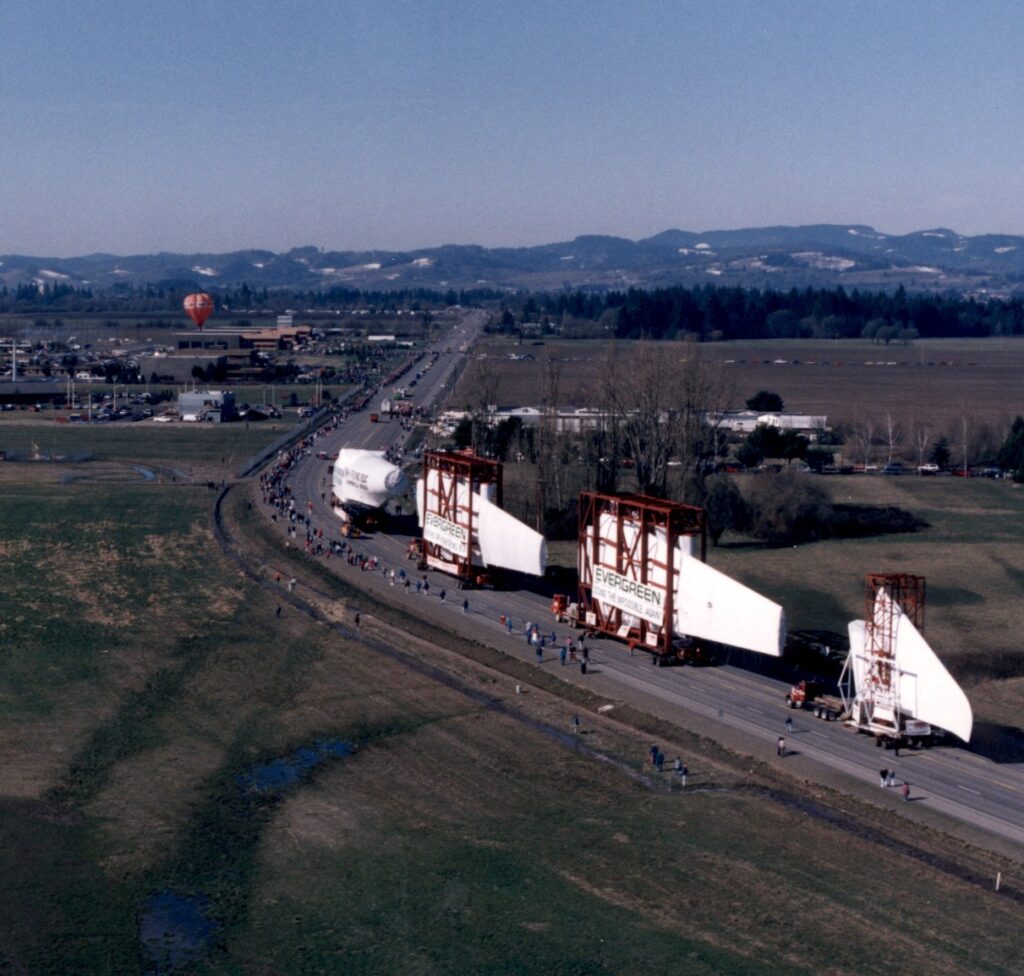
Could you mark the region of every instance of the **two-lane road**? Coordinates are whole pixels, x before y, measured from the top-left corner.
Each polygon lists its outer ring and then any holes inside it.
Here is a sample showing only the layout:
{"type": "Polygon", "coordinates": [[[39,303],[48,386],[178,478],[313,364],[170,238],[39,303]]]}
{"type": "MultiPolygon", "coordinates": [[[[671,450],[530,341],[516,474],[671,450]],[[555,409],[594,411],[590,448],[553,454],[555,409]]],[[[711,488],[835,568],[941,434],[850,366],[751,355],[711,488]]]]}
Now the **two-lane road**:
{"type": "MultiPolygon", "coordinates": [[[[838,723],[821,722],[806,712],[789,712],[784,703],[786,684],[730,666],[707,668],[653,668],[647,654],[630,655],[624,646],[609,638],[591,643],[593,667],[585,678],[575,667],[561,667],[550,649],[545,667],[555,668],[565,680],[583,682],[612,701],[624,699],[679,718],[685,726],[687,714],[700,721],[701,727],[756,756],[775,762],[776,737],[786,733],[790,754],[785,760],[807,777],[845,777],[877,789],[878,802],[900,805],[900,789],[882,791],[878,784],[880,768],[894,768],[897,782],[910,781],[917,804],[1017,844],[1024,855],[1024,764],[997,764],[965,749],[950,747],[901,752],[899,758],[838,723]],[[786,717],[794,718],[794,733],[785,732],[786,717]]],[[[378,597],[409,602],[414,611],[443,623],[447,627],[533,662],[535,652],[522,637],[525,623],[532,620],[564,641],[569,629],[554,624],[547,599],[531,591],[457,591],[454,579],[429,570],[430,592],[426,597],[390,583],[382,574],[362,573],[338,559],[330,564],[341,574],[359,577],[359,585],[372,587],[378,597]],[[502,614],[513,619],[511,634],[498,622],[502,614]],[[471,614],[461,613],[462,597],[470,599],[471,614]],[[442,606],[437,595],[445,588],[452,597],[442,606]]],[[[463,357],[459,347],[471,346],[485,323],[485,312],[469,311],[450,333],[433,344],[439,357],[413,389],[413,403],[431,409],[463,357]]],[[[339,520],[330,507],[330,464],[310,456],[294,467],[287,480],[302,511],[312,502],[312,525],[324,528],[325,538],[338,538],[339,520]]],[[[403,444],[407,436],[397,421],[370,423],[370,408],[354,414],[315,445],[333,457],[342,446],[379,449],[403,444]]],[[[413,571],[406,557],[408,538],[381,531],[358,539],[357,548],[378,558],[384,567],[413,571]]]]}

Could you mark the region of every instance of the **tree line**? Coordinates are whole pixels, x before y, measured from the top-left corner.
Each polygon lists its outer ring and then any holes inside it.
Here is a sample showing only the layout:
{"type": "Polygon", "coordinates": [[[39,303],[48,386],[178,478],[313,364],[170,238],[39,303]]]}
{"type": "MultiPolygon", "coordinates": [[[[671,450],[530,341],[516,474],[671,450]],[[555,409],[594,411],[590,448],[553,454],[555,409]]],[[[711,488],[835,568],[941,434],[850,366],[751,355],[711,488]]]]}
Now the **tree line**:
{"type": "Polygon", "coordinates": [[[312,309],[367,308],[384,313],[402,310],[417,311],[459,305],[478,305],[499,300],[506,294],[486,287],[465,290],[417,288],[386,290],[363,290],[337,286],[325,289],[310,290],[254,288],[244,283],[234,288],[217,288],[190,280],[172,280],[138,286],[122,284],[102,291],[58,282],[39,284],[33,282],[0,286],[0,313],[12,314],[42,311],[69,313],[179,313],[185,294],[203,290],[215,298],[218,308],[227,311],[263,311],[269,314],[280,313],[292,308],[312,309]]]}
{"type": "Polygon", "coordinates": [[[885,343],[922,337],[974,337],[1024,334],[1024,298],[980,301],[953,293],[945,295],[908,294],[902,286],[892,293],[811,287],[786,291],[761,290],[707,285],[590,293],[581,291],[529,296],[520,303],[520,323],[512,316],[500,316],[496,328],[515,333],[523,320],[541,319],[553,330],[569,336],[659,340],[687,338],[703,341],[778,338],[867,338],[885,343]]]}

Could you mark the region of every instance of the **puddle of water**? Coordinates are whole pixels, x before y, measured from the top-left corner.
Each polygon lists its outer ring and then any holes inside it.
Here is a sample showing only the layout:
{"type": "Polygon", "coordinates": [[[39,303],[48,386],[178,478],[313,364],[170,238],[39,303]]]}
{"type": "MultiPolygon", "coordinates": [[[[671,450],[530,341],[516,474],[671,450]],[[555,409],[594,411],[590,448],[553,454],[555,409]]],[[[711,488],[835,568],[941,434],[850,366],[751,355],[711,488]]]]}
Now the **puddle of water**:
{"type": "Polygon", "coordinates": [[[355,748],[349,743],[338,740],[329,740],[302,747],[288,755],[254,767],[238,777],[239,785],[245,793],[265,795],[276,793],[298,782],[306,772],[331,758],[350,755],[355,748]]]}
{"type": "Polygon", "coordinates": [[[214,941],[220,926],[208,916],[209,906],[207,900],[200,896],[186,896],[167,890],[154,895],[145,905],[141,918],[140,941],[153,966],[149,972],[157,974],[174,971],[199,959],[214,941]]]}
{"type": "MultiPolygon", "coordinates": [[[[220,935],[221,925],[212,915],[209,900],[203,896],[182,894],[168,889],[150,897],[144,906],[141,917],[139,940],[150,963],[149,976],[160,976],[181,972],[202,959],[220,935]]],[[[333,758],[348,756],[356,750],[352,744],[338,740],[324,740],[299,748],[287,755],[253,767],[236,778],[242,793],[257,802],[262,797],[273,797],[300,781],[308,771],[333,758]]],[[[211,877],[222,876],[224,870],[211,869],[211,877]]],[[[203,888],[208,879],[198,878],[198,887],[203,888]]],[[[243,825],[248,817],[243,813],[243,825]]]]}

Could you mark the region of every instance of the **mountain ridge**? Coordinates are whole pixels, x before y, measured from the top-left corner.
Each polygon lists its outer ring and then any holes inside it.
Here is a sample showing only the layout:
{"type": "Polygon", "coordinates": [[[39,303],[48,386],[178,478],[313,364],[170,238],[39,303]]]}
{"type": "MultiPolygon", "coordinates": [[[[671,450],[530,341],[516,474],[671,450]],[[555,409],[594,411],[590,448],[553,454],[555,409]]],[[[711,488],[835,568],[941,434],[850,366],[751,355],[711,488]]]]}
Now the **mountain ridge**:
{"type": "Polygon", "coordinates": [[[917,291],[954,291],[981,296],[1002,296],[1024,291],[1024,236],[1005,234],[962,235],[943,226],[894,236],[862,224],[810,224],[696,232],[675,227],[638,240],[612,235],[582,234],[568,241],[526,246],[490,248],[475,244],[450,244],[406,250],[326,250],[307,244],[281,252],[253,248],[222,252],[159,252],[142,255],[119,255],[102,252],[65,259],[14,254],[0,255],[0,283],[9,287],[30,283],[43,287],[60,283],[102,291],[167,282],[191,282],[196,287],[322,290],[337,286],[365,290],[392,290],[402,288],[487,288],[506,290],[612,289],[707,284],[779,289],[837,286],[891,290],[900,286],[917,291]]]}

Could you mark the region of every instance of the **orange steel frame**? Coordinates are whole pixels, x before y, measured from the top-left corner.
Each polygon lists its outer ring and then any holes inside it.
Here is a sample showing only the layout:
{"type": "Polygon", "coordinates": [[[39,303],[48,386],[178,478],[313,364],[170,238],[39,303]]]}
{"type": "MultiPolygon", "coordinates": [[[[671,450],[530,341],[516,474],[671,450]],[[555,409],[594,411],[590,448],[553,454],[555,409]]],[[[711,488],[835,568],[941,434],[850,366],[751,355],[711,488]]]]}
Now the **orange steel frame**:
{"type": "Polygon", "coordinates": [[[474,517],[471,504],[461,509],[458,504],[458,485],[465,485],[470,496],[477,493],[479,486],[491,484],[496,486],[495,502],[501,508],[503,491],[501,463],[476,456],[470,452],[450,451],[425,451],[423,458],[423,474],[425,489],[424,509],[466,529],[470,541],[468,558],[446,551],[439,545],[422,539],[420,569],[426,569],[429,557],[443,564],[443,570],[451,573],[463,583],[473,580],[472,553],[472,540],[474,536],[474,517]],[[438,476],[435,480],[427,477],[430,471],[438,472],[438,476]],[[430,488],[431,480],[436,481],[436,488],[430,488]]]}
{"type": "Polygon", "coordinates": [[[579,495],[579,530],[578,541],[579,599],[581,614],[595,613],[596,629],[617,637],[622,626],[623,610],[612,606],[605,606],[591,594],[594,569],[599,565],[647,585],[651,569],[664,570],[666,582],[665,612],[660,628],[643,619],[626,634],[626,639],[635,639],[640,647],[655,654],[669,656],[673,653],[673,630],[677,540],[683,536],[700,536],[700,559],[706,562],[706,516],[703,508],[638,494],[607,494],[585,491],[579,495]],[[614,541],[615,552],[613,563],[600,563],[600,517],[606,513],[615,519],[614,541]],[[668,564],[653,561],[648,551],[649,538],[655,529],[664,529],[666,534],[668,564]],[[628,543],[624,529],[627,524],[637,527],[632,543],[628,543]],[[659,636],[655,647],[647,642],[651,632],[659,636]],[[592,537],[588,538],[588,526],[593,526],[592,537]]]}

